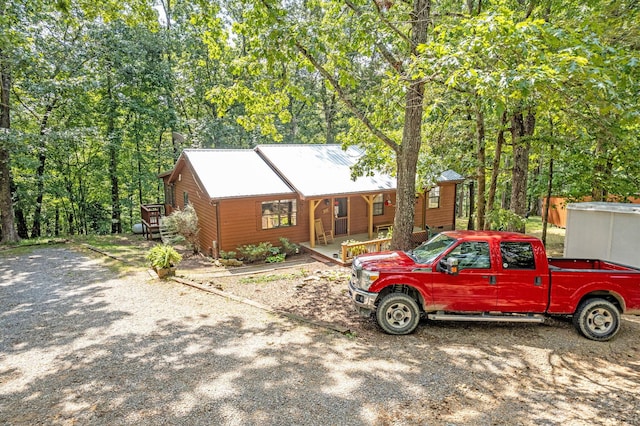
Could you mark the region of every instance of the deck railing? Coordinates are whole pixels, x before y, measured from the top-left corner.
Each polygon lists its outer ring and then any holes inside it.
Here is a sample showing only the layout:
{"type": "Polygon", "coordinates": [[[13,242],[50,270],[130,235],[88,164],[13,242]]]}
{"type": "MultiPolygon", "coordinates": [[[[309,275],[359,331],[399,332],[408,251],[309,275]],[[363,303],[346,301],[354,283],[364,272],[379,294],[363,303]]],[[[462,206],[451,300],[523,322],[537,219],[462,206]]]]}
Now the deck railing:
{"type": "MultiPolygon", "coordinates": [[[[378,238],[378,239],[366,241],[346,241],[341,244],[341,261],[344,263],[348,263],[352,262],[354,257],[361,254],[378,252],[388,250],[390,247],[391,238],[378,238]]],[[[425,230],[412,233],[411,239],[413,246],[417,246],[428,239],[429,235],[429,231],[425,230]]]]}
{"type": "Polygon", "coordinates": [[[143,231],[147,239],[153,238],[153,234],[159,232],[160,222],[161,219],[164,215],[164,205],[160,204],[151,204],[147,205],[141,205],[141,220],[143,227],[143,231]]]}

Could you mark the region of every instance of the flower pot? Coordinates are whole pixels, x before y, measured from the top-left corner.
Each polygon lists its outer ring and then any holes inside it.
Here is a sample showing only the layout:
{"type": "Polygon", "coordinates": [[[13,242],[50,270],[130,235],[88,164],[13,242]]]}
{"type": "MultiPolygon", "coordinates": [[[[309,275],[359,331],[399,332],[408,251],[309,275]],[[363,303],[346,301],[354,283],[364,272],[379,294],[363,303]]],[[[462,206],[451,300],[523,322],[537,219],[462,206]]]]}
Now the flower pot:
{"type": "Polygon", "coordinates": [[[176,267],[171,267],[169,268],[156,268],[156,272],[159,278],[165,278],[168,276],[174,276],[176,271],[176,267]]]}

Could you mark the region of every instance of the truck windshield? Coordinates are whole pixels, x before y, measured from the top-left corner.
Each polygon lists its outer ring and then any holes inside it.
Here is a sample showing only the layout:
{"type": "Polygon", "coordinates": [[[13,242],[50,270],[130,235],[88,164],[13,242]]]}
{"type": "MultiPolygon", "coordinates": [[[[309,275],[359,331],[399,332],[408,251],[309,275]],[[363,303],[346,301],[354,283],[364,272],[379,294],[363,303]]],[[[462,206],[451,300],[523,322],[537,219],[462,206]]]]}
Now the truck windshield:
{"type": "Polygon", "coordinates": [[[416,248],[411,254],[417,263],[430,263],[452,245],[457,241],[455,239],[443,234],[439,234],[416,248]]]}

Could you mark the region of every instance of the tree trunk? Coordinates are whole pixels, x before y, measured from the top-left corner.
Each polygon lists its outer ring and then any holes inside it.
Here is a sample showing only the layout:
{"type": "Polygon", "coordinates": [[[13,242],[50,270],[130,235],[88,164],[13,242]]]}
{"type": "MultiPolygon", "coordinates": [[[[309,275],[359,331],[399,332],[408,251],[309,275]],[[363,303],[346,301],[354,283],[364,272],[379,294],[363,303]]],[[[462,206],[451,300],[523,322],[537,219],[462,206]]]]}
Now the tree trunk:
{"type": "MultiPolygon", "coordinates": [[[[489,212],[493,212],[495,208],[495,202],[497,187],[498,176],[499,176],[502,148],[505,142],[504,137],[505,128],[507,121],[507,116],[506,111],[502,113],[501,125],[498,133],[493,161],[492,164],[492,172],[487,204],[489,212]]],[[[488,224],[485,220],[485,229],[488,229],[488,224]]]]}
{"type": "MultiPolygon", "coordinates": [[[[11,187],[10,154],[4,143],[0,142],[0,213],[2,236],[1,243],[10,243],[17,242],[19,238],[15,228],[14,214],[11,187]]],[[[11,79],[2,48],[0,49],[0,131],[9,137],[10,121],[10,95],[11,79]]]]}
{"type": "Polygon", "coordinates": [[[335,94],[329,95],[327,92],[326,88],[323,83],[321,92],[322,98],[323,111],[325,120],[325,144],[331,144],[335,143],[335,133],[334,126],[335,128],[336,108],[336,99],[335,94]]]}
{"type": "Polygon", "coordinates": [[[16,228],[19,239],[29,239],[28,228],[24,212],[20,205],[20,199],[18,194],[16,185],[12,178],[10,181],[10,191],[12,195],[14,216],[14,224],[16,228]]]}
{"type": "Polygon", "coordinates": [[[474,229],[473,218],[475,211],[475,198],[474,181],[470,181],[469,184],[469,216],[467,226],[467,230],[472,230],[474,229]]]}
{"type": "Polygon", "coordinates": [[[548,222],[548,218],[550,206],[550,199],[552,195],[553,169],[554,157],[553,159],[554,151],[554,147],[553,142],[550,147],[550,156],[549,165],[547,186],[546,197],[546,201],[543,213],[543,217],[542,242],[546,247],[546,242],[548,222]]]}
{"type": "Polygon", "coordinates": [[[31,233],[31,238],[36,238],[41,236],[41,224],[42,204],[44,196],[44,174],[46,165],[47,155],[46,149],[47,147],[44,137],[50,115],[55,106],[57,100],[55,97],[47,106],[45,113],[42,118],[40,125],[40,142],[38,158],[39,161],[36,173],[37,188],[36,195],[36,202],[31,233]]]}
{"type": "MultiPolygon", "coordinates": [[[[521,110],[513,114],[511,122],[512,125],[513,157],[514,162],[512,171],[510,208],[512,212],[519,216],[524,218],[527,212],[526,198],[527,192],[527,184],[529,160],[530,139],[527,137],[533,134],[535,123],[535,117],[529,112],[526,117],[526,122],[521,110]]],[[[512,225],[509,226],[509,230],[519,232],[524,232],[524,225],[520,226],[512,225]]]]}
{"type": "Polygon", "coordinates": [[[116,103],[111,90],[111,79],[107,75],[107,80],[108,100],[109,104],[107,121],[107,132],[109,165],[108,169],[111,186],[111,204],[112,208],[111,221],[111,234],[122,233],[121,220],[121,210],[119,198],[119,180],[117,172],[118,160],[118,151],[120,145],[116,127],[116,103]]]}
{"type": "Polygon", "coordinates": [[[608,148],[602,139],[598,138],[594,155],[594,163],[592,183],[592,191],[591,195],[593,201],[607,201],[607,191],[605,187],[605,182],[610,181],[612,166],[609,156],[607,152],[608,148]]]}
{"type": "MultiPolygon", "coordinates": [[[[424,83],[419,80],[412,80],[407,90],[402,144],[396,149],[397,180],[396,212],[394,222],[394,231],[392,237],[391,248],[401,250],[408,250],[412,248],[412,243],[411,239],[413,231],[415,214],[415,181],[417,170],[417,164],[421,143],[424,91],[424,83]]],[[[414,0],[412,16],[411,48],[414,53],[417,46],[426,42],[428,25],[430,20],[431,0],[414,0]]]]}
{"type": "Polygon", "coordinates": [[[485,141],[485,128],[484,115],[480,105],[477,105],[476,116],[477,138],[477,180],[478,184],[477,211],[477,225],[476,229],[481,230],[485,229],[486,197],[486,164],[485,141]]]}
{"type": "Polygon", "coordinates": [[[56,207],[55,210],[54,229],[54,234],[56,237],[59,236],[60,232],[60,214],[59,207],[56,207]]]}

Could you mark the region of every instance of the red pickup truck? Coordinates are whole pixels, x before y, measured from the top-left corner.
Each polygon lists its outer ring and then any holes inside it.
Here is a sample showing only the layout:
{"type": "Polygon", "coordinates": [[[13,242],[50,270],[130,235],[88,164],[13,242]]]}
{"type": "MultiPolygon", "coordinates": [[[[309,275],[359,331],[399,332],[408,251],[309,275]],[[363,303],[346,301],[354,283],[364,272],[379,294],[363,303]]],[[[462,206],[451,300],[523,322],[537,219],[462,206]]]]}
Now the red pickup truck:
{"type": "Polygon", "coordinates": [[[411,252],[393,251],[360,255],[353,261],[348,293],[361,315],[368,316],[375,312],[377,321],[383,330],[391,334],[408,334],[415,330],[422,315],[432,320],[467,321],[542,322],[549,316],[572,316],[576,329],[590,340],[605,341],[611,339],[619,331],[622,313],[640,315],[640,269],[601,260],[547,258],[544,246],[539,239],[519,233],[483,231],[448,231],[437,235],[411,252]]]}

